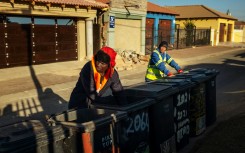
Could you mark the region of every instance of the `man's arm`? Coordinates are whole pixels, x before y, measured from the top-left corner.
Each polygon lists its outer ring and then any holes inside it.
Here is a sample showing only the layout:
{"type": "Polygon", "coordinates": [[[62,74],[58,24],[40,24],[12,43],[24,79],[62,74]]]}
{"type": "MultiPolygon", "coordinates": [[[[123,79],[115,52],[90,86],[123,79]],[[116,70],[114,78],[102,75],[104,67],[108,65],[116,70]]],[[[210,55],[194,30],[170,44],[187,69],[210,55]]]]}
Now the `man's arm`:
{"type": "Polygon", "coordinates": [[[93,101],[96,99],[97,95],[94,82],[94,79],[91,67],[91,63],[89,63],[85,65],[80,73],[80,78],[79,78],[82,84],[84,90],[88,98],[93,101]]]}
{"type": "Polygon", "coordinates": [[[124,105],[128,104],[127,98],[124,92],[124,91],[123,87],[119,78],[119,76],[116,70],[114,70],[114,73],[112,77],[112,82],[111,87],[113,94],[114,95],[116,99],[118,104],[120,105],[124,105]]]}
{"type": "Polygon", "coordinates": [[[177,71],[181,69],[179,65],[171,58],[171,56],[166,53],[166,60],[169,65],[174,68],[175,68],[176,72],[177,71]]]}

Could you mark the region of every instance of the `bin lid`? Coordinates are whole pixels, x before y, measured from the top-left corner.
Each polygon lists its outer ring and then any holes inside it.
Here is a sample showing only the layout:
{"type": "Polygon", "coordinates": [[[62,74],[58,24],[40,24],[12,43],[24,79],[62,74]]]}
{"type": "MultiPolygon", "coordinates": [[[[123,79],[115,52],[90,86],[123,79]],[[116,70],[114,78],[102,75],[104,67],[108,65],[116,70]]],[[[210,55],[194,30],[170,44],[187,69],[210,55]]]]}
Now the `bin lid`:
{"type": "Polygon", "coordinates": [[[207,76],[213,77],[214,76],[218,75],[219,73],[219,71],[215,69],[203,68],[197,68],[189,70],[189,72],[199,73],[204,74],[207,76]]]}
{"type": "Polygon", "coordinates": [[[181,90],[185,90],[194,86],[193,82],[190,81],[190,80],[183,77],[170,77],[166,78],[160,79],[150,82],[151,84],[155,84],[168,86],[170,85],[174,87],[176,87],[180,90],[183,91],[181,90]]]}
{"type": "Polygon", "coordinates": [[[183,78],[184,77],[187,79],[189,79],[194,82],[197,83],[201,83],[207,80],[209,77],[208,77],[204,74],[199,73],[195,72],[184,72],[186,73],[176,74],[176,76],[174,77],[178,78],[179,77],[183,78]]]}
{"type": "Polygon", "coordinates": [[[132,98],[134,100],[129,100],[129,104],[121,106],[110,105],[102,104],[93,104],[93,106],[97,108],[110,109],[115,110],[124,111],[128,113],[129,113],[139,110],[144,109],[153,104],[156,102],[155,99],[152,98],[138,97],[133,94],[132,95],[132,91],[128,91],[128,92],[125,90],[127,94],[126,94],[128,99],[132,98]]]}
{"type": "Polygon", "coordinates": [[[113,110],[105,109],[89,108],[91,109],[85,108],[83,109],[73,109],[56,114],[51,115],[48,120],[48,122],[52,125],[60,124],[82,132],[90,132],[107,124],[109,124],[108,125],[121,119],[126,118],[126,112],[113,110]]]}
{"type": "Polygon", "coordinates": [[[166,86],[161,86],[156,84],[148,83],[140,83],[129,87],[125,89],[125,92],[127,96],[133,96],[140,97],[153,98],[159,100],[166,97],[170,96],[177,92],[178,92],[178,88],[171,86],[172,85],[166,86]]]}
{"type": "Polygon", "coordinates": [[[14,151],[17,152],[21,151],[25,152],[26,150],[35,148],[38,146],[43,146],[48,144],[51,142],[60,140],[71,135],[71,131],[70,131],[66,128],[60,126],[50,127],[47,124],[37,120],[27,120],[29,121],[24,121],[0,127],[0,152],[10,152],[14,151]]]}

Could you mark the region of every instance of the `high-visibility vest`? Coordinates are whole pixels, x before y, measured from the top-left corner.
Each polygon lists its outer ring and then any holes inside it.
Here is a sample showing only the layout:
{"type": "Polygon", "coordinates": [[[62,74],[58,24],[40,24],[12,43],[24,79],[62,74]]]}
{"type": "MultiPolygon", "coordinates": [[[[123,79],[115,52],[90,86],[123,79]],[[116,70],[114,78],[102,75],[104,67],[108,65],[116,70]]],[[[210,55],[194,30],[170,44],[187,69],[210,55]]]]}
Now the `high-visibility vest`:
{"type": "Polygon", "coordinates": [[[155,62],[155,65],[150,65],[151,59],[151,57],[148,64],[148,66],[146,74],[146,78],[150,80],[154,80],[159,79],[164,77],[164,73],[157,68],[157,67],[160,63],[164,62],[164,64],[168,63],[169,64],[172,60],[172,58],[168,59],[168,60],[167,62],[166,55],[166,51],[164,54],[164,58],[162,58],[161,53],[160,55],[159,51],[155,50],[153,52],[158,54],[159,58],[159,60],[156,64],[155,62]]]}

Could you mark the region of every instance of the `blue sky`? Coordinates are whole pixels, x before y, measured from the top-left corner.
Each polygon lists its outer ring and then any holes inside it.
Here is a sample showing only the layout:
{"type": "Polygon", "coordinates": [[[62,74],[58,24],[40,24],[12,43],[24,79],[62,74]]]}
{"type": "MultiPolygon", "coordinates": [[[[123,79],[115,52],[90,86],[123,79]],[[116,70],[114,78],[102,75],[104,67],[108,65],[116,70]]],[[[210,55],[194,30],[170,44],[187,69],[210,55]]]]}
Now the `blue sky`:
{"type": "Polygon", "coordinates": [[[148,0],[148,1],[161,6],[171,6],[190,5],[204,5],[208,7],[216,10],[223,13],[226,13],[228,9],[233,17],[237,18],[240,21],[245,21],[245,0],[148,0]]]}

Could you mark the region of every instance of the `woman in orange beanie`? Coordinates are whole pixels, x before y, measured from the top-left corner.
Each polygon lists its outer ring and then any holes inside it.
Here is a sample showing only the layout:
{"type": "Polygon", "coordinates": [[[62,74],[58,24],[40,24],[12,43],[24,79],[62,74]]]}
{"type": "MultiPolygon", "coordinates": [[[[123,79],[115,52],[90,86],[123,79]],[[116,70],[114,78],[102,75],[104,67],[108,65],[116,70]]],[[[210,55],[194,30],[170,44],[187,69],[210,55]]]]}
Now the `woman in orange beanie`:
{"type": "Polygon", "coordinates": [[[74,108],[91,108],[93,103],[109,103],[113,104],[122,105],[127,104],[127,101],[125,97],[123,92],[123,88],[119,78],[118,72],[114,68],[115,64],[115,59],[117,54],[112,48],[108,47],[102,47],[92,58],[92,60],[86,63],[80,72],[80,76],[73,91],[72,91],[68,107],[69,109],[74,108]]]}

